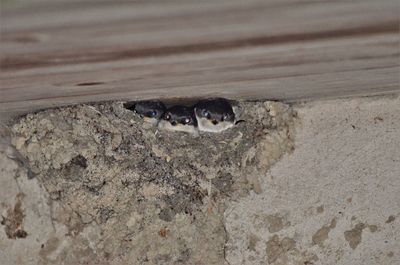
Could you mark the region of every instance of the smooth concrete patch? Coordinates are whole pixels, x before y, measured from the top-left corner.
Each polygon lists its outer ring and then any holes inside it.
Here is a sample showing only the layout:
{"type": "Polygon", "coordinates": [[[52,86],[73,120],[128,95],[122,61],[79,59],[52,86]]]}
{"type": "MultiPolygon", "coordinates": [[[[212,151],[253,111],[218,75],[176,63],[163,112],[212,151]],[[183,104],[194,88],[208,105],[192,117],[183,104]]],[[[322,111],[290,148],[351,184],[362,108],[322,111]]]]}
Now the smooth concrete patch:
{"type": "Polygon", "coordinates": [[[226,229],[228,233],[228,240],[226,250],[228,262],[232,265],[241,264],[351,264],[355,265],[378,264],[400,264],[400,229],[399,225],[400,205],[400,97],[385,98],[361,98],[349,100],[337,100],[308,103],[295,108],[302,122],[302,126],[297,129],[294,153],[286,155],[272,167],[265,177],[260,179],[261,194],[252,193],[247,197],[232,203],[225,212],[226,229]],[[271,230],[271,220],[264,216],[286,216],[286,222],[291,224],[278,230],[271,230]]]}

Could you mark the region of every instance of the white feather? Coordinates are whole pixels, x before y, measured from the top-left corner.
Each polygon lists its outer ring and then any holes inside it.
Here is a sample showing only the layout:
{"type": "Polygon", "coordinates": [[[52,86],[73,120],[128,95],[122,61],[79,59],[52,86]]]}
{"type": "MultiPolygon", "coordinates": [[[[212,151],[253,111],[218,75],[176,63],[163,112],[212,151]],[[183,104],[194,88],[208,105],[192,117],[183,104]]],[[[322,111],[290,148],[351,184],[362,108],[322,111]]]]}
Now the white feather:
{"type": "Polygon", "coordinates": [[[196,115],[196,118],[198,123],[198,127],[199,131],[210,132],[218,133],[230,128],[234,126],[234,122],[230,122],[224,121],[225,122],[220,122],[216,125],[215,125],[209,120],[205,118],[202,118],[196,115]]]}
{"type": "Polygon", "coordinates": [[[196,134],[198,133],[197,128],[192,125],[186,125],[178,124],[175,126],[171,125],[171,123],[167,121],[163,120],[160,120],[159,124],[158,122],[158,127],[163,130],[172,131],[177,131],[184,132],[192,134],[196,134]]]}

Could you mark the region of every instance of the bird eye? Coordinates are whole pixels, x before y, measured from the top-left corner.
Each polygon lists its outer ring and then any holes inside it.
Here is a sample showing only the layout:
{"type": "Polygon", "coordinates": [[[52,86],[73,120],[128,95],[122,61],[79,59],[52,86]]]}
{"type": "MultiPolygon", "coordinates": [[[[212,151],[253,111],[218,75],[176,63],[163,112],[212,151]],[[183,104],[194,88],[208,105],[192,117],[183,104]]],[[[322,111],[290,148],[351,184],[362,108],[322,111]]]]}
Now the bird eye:
{"type": "Polygon", "coordinates": [[[207,118],[208,119],[212,118],[211,117],[210,113],[206,110],[203,110],[203,116],[207,118]]]}
{"type": "Polygon", "coordinates": [[[170,120],[171,119],[171,115],[169,114],[167,114],[164,116],[165,120],[170,120]]]}
{"type": "Polygon", "coordinates": [[[183,121],[184,124],[189,124],[191,121],[191,119],[189,118],[184,118],[183,121]]]}

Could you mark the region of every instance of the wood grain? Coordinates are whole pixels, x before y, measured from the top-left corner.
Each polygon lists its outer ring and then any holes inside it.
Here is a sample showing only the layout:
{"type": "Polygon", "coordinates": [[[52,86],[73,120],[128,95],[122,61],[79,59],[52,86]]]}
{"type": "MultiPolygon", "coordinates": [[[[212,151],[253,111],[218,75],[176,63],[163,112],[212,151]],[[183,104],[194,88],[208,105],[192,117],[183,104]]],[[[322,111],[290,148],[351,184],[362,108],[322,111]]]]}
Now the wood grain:
{"type": "Polygon", "coordinates": [[[121,99],[126,100],[156,98],[180,98],[222,96],[230,98],[262,98],[292,101],[339,97],[399,93],[399,8],[397,0],[321,1],[280,0],[258,1],[113,1],[42,1],[3,8],[1,15],[1,33],[0,114],[3,118],[15,114],[55,106],[86,102],[121,99]]]}

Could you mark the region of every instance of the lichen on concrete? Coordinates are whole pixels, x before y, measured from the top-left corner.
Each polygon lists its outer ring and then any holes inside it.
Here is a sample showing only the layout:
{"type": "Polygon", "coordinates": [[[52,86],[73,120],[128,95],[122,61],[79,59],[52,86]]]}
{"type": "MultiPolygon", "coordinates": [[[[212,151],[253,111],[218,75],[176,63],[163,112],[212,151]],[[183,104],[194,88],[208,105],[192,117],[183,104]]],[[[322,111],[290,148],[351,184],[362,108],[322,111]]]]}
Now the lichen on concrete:
{"type": "MultiPolygon", "coordinates": [[[[225,246],[227,238],[223,215],[228,201],[238,199],[251,192],[262,193],[259,182],[271,165],[278,161],[283,154],[293,149],[295,113],[289,106],[276,102],[240,102],[243,122],[231,129],[219,134],[206,133],[195,136],[189,134],[160,131],[156,128],[144,123],[136,114],[124,108],[122,101],[92,105],[83,105],[47,110],[23,117],[14,124],[12,142],[18,150],[29,162],[30,168],[48,195],[51,219],[54,227],[38,250],[39,264],[79,264],[87,262],[95,264],[225,264],[225,246]]],[[[268,216],[272,229],[278,231],[289,224],[280,217],[268,216]]],[[[255,237],[251,241],[252,248],[256,247],[257,241],[255,237]]]]}
{"type": "Polygon", "coordinates": [[[2,216],[2,220],[0,223],[1,225],[5,226],[5,231],[8,238],[13,239],[20,238],[24,238],[27,236],[27,232],[24,230],[23,226],[23,222],[25,215],[24,216],[24,211],[21,206],[22,202],[21,201],[24,195],[23,193],[19,193],[16,197],[16,201],[14,207],[9,207],[5,216],[2,216]]]}
{"type": "MultiPolygon", "coordinates": [[[[318,244],[319,246],[323,246],[323,243],[327,238],[328,240],[329,232],[336,227],[336,218],[332,219],[330,225],[325,225],[318,230],[312,237],[312,240],[313,244],[318,244]]],[[[317,207],[317,211],[318,213],[318,209],[317,207]]]]}
{"type": "Polygon", "coordinates": [[[353,249],[354,249],[360,244],[362,237],[362,232],[364,228],[365,230],[366,225],[362,223],[358,223],[355,227],[350,230],[345,231],[344,234],[345,239],[349,244],[349,246],[353,249]]]}

